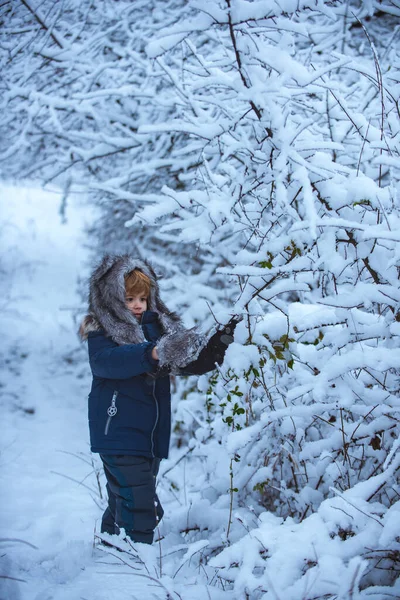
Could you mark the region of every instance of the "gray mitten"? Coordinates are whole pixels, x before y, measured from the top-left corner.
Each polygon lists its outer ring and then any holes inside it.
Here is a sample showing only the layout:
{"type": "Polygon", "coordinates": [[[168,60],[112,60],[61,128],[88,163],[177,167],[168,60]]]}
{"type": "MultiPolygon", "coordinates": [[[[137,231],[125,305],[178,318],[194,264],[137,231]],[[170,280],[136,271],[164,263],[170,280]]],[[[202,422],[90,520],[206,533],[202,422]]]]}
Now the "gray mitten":
{"type": "Polygon", "coordinates": [[[184,330],[172,331],[163,336],[157,343],[157,348],[159,359],[159,363],[160,367],[168,366],[172,372],[177,371],[191,362],[195,360],[202,349],[207,343],[207,338],[196,330],[196,327],[189,330],[184,330]]]}

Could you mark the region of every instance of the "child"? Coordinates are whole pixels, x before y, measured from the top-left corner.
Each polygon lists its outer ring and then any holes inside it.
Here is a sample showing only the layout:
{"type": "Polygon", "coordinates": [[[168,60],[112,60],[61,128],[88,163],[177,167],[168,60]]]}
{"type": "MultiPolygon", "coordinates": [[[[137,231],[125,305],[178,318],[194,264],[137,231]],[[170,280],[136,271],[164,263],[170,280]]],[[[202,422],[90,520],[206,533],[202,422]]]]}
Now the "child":
{"type": "Polygon", "coordinates": [[[101,531],[111,534],[118,533],[123,528],[130,540],[151,544],[155,528],[163,516],[163,510],[156,493],[156,477],[161,459],[168,456],[171,422],[169,373],[181,375],[192,374],[199,375],[215,369],[215,363],[221,364],[228,344],[233,341],[232,334],[237,323],[235,319],[208,340],[193,329],[187,331],[177,315],[169,311],[160,298],[155,273],[147,263],[128,256],[106,256],[90,278],[89,313],[84,319],[80,328],[81,337],[88,340],[89,359],[93,377],[92,387],[89,396],[89,421],[91,450],[100,454],[107,480],[108,506],[102,518],[101,531]]]}

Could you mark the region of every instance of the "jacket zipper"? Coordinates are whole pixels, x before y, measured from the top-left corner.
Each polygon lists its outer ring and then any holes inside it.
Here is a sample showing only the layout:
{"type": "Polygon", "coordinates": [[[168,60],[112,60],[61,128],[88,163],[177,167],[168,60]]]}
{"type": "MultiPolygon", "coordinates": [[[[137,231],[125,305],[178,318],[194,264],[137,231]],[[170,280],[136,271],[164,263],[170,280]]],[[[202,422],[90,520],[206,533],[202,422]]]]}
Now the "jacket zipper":
{"type": "Polygon", "coordinates": [[[151,434],[151,448],[152,456],[155,457],[154,450],[154,432],[156,428],[158,422],[159,416],[159,409],[157,399],[155,394],[155,390],[156,380],[154,380],[153,383],[153,390],[152,392],[156,407],[156,418],[151,434]]]}
{"type": "Polygon", "coordinates": [[[117,413],[116,400],[118,395],[118,391],[114,391],[112,396],[111,405],[108,407],[107,412],[108,416],[104,432],[104,435],[108,435],[108,432],[110,424],[112,419],[117,413]]]}
{"type": "MultiPolygon", "coordinates": [[[[158,422],[159,416],[159,408],[157,400],[155,393],[155,390],[156,380],[153,380],[153,386],[152,393],[156,408],[156,419],[153,427],[151,433],[151,451],[153,458],[155,457],[154,448],[154,433],[158,422]]],[[[141,327],[143,325],[142,320],[143,322],[143,312],[140,319],[140,323],[141,327]]],[[[147,339],[145,334],[143,331],[145,339],[147,339]]]]}

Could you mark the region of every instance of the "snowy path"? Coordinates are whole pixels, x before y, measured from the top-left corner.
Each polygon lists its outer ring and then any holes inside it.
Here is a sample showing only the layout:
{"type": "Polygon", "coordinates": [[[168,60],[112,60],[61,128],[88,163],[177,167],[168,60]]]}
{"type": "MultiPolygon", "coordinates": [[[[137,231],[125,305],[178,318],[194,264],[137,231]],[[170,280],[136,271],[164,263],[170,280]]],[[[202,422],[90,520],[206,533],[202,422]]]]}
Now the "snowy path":
{"type": "Polygon", "coordinates": [[[206,598],[213,600],[233,599],[233,595],[209,584],[215,572],[213,568],[204,578],[205,569],[198,561],[207,539],[186,539],[177,533],[186,521],[189,508],[184,506],[166,507],[170,497],[164,489],[166,514],[162,524],[162,543],[139,548],[144,564],[138,566],[124,553],[106,554],[94,545],[94,532],[104,507],[104,481],[99,458],[89,451],[86,400],[90,385],[90,376],[85,346],[79,343],[73,316],[82,303],[76,292],[78,277],[85,277],[84,221],[90,213],[76,201],[67,207],[67,221],[63,224],[59,213],[60,195],[2,187],[0,191],[2,208],[0,238],[1,250],[0,269],[3,286],[0,302],[1,312],[0,388],[3,429],[0,439],[0,600],[142,600],[164,598],[191,600],[206,598]]]}
{"type": "MultiPolygon", "coordinates": [[[[3,225],[1,237],[2,257],[0,265],[5,285],[1,300],[2,317],[1,378],[3,433],[0,446],[1,516],[1,552],[0,575],[9,577],[0,579],[0,600],[37,600],[110,599],[116,591],[119,598],[146,597],[147,580],[137,577],[133,583],[131,569],[126,568],[127,575],[112,576],[112,564],[119,561],[93,550],[93,530],[101,512],[95,502],[101,502],[93,472],[88,444],[86,404],[89,383],[85,348],[81,348],[75,333],[71,308],[79,306],[80,301],[75,292],[78,275],[82,275],[85,257],[82,229],[85,210],[75,208],[67,211],[67,223],[62,224],[59,214],[60,197],[53,194],[7,188],[2,190],[3,225]]],[[[153,586],[151,593],[158,597],[153,586]]]]}

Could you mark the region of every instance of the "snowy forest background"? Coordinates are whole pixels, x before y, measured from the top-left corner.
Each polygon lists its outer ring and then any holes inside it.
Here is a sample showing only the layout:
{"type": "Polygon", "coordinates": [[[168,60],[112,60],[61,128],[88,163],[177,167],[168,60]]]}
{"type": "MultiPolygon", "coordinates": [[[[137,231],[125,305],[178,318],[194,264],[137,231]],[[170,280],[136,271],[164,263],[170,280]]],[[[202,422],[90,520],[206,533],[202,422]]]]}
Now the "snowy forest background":
{"type": "MultiPolygon", "coordinates": [[[[400,2],[396,0],[337,1],[303,0],[35,0],[3,0],[0,5],[1,64],[0,177],[6,182],[60,189],[61,221],[72,201],[85,203],[88,225],[89,265],[105,252],[128,252],[151,261],[162,278],[161,287],[168,305],[183,314],[186,324],[200,323],[206,332],[235,314],[243,317],[221,368],[210,376],[175,381],[173,436],[170,459],[162,465],[158,492],[167,510],[161,541],[146,576],[157,578],[160,597],[191,599],[197,597],[277,600],[375,600],[400,598],[400,485],[399,373],[400,307],[399,273],[400,245],[399,183],[400,167],[400,2]]],[[[73,376],[83,378],[79,406],[85,404],[85,351],[75,339],[69,357],[73,376]]],[[[94,466],[89,475],[95,489],[100,467],[81,439],[75,452],[94,466]]],[[[17,581],[22,567],[2,582],[19,598],[31,598],[17,581]]],[[[81,299],[70,320],[71,331],[85,311],[86,280],[80,276],[81,299]]],[[[0,264],[6,282],[14,268],[5,256],[0,264]]],[[[114,579],[131,564],[115,558],[114,579]]],[[[91,598],[106,598],[94,577],[91,598]]],[[[17,563],[22,541],[8,542],[17,563]]],[[[54,590],[39,599],[65,598],[54,590]]],[[[136,597],[128,581],[120,592],[136,597]]]]}

